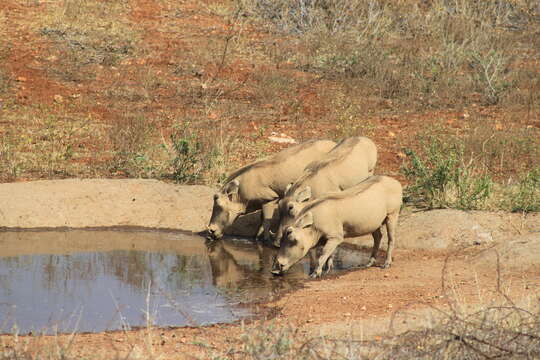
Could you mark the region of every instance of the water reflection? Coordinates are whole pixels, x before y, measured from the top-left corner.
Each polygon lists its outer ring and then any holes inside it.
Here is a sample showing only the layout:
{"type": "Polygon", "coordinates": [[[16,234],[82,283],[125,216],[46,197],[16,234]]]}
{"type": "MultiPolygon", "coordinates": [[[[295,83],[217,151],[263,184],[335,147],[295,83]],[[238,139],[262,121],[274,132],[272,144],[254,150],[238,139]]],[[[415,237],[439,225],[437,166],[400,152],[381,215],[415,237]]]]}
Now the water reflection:
{"type": "Polygon", "coordinates": [[[0,332],[12,332],[15,325],[21,333],[65,331],[94,332],[144,326],[149,322],[161,326],[198,325],[232,321],[248,315],[249,308],[238,304],[262,299],[299,285],[306,277],[308,264],[300,263],[284,277],[274,278],[270,272],[274,249],[258,246],[246,240],[230,239],[209,244],[201,237],[171,232],[139,231],[77,231],[63,232],[0,232],[0,332]]]}
{"type": "Polygon", "coordinates": [[[241,240],[230,239],[222,241],[207,242],[208,254],[212,275],[212,281],[215,287],[222,290],[234,290],[227,292],[231,298],[236,293],[238,298],[249,301],[265,299],[282,291],[299,286],[306,277],[306,264],[302,262],[291,269],[286,278],[278,278],[271,274],[272,261],[277,252],[275,249],[241,240]]]}

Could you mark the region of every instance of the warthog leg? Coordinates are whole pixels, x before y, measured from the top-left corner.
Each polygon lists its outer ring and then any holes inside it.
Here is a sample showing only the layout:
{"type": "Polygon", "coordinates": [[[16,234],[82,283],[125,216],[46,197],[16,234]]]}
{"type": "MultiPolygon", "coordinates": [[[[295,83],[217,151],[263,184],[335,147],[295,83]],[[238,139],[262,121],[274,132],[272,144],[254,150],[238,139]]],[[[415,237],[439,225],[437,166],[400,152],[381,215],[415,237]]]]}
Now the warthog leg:
{"type": "Polygon", "coordinates": [[[310,273],[313,272],[316,266],[317,262],[317,252],[318,248],[313,248],[309,250],[310,266],[310,273]]]}
{"type": "MultiPolygon", "coordinates": [[[[309,250],[310,264],[310,273],[312,273],[316,267],[317,263],[318,256],[322,253],[322,249],[321,245],[316,247],[309,250]]],[[[325,273],[329,273],[333,268],[334,253],[328,259],[324,267],[323,268],[323,272],[325,273]]]]}
{"type": "MultiPolygon", "coordinates": [[[[317,267],[310,275],[310,277],[314,278],[322,276],[323,269],[328,260],[332,255],[336,249],[343,241],[343,236],[335,236],[333,237],[329,237],[326,243],[322,249],[322,252],[319,257],[317,267]]],[[[331,263],[327,265],[333,265],[333,260],[331,263]]]]}
{"type": "Polygon", "coordinates": [[[256,237],[257,240],[263,239],[265,242],[269,242],[272,240],[270,234],[270,229],[274,215],[274,214],[277,209],[277,200],[273,200],[275,201],[270,201],[262,205],[261,218],[261,224],[259,228],[256,237]]]}
{"type": "Polygon", "coordinates": [[[379,249],[382,237],[382,234],[380,226],[379,228],[372,233],[372,235],[374,242],[370,258],[368,262],[368,263],[363,267],[368,268],[374,265],[376,261],[376,257],[379,249]]]}
{"type": "Polygon", "coordinates": [[[385,262],[382,267],[387,268],[391,266],[392,260],[392,254],[394,246],[394,242],[396,238],[395,234],[398,221],[399,213],[396,213],[388,215],[386,222],[388,241],[387,253],[385,262]]]}

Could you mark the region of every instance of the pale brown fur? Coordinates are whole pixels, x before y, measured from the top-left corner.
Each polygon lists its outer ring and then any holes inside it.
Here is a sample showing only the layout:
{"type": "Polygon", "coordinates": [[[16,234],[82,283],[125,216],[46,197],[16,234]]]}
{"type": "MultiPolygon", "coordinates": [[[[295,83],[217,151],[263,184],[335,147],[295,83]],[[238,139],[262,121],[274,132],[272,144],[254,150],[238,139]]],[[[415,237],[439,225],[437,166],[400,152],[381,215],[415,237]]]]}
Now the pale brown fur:
{"type": "Polygon", "coordinates": [[[216,238],[221,237],[225,228],[233,223],[237,216],[243,214],[249,208],[253,210],[263,208],[263,220],[257,236],[264,235],[265,239],[269,239],[269,226],[276,204],[272,202],[284,194],[287,185],[297,179],[302,173],[305,167],[312,162],[319,159],[336,145],[333,141],[325,140],[312,140],[301,144],[288,148],[277,154],[244,167],[234,172],[228,178],[221,190],[215,196],[214,207],[208,228],[209,233],[216,238]]]}
{"type": "Polygon", "coordinates": [[[324,265],[339,244],[343,242],[344,238],[365,235],[371,233],[374,239],[374,244],[370,260],[366,267],[374,264],[382,236],[381,227],[386,223],[388,236],[388,246],[386,259],[383,267],[391,266],[392,259],[392,252],[395,240],[395,232],[402,202],[402,188],[400,183],[395,179],[385,176],[372,176],[361,183],[340,193],[329,194],[307,204],[299,213],[293,226],[288,227],[284,236],[284,242],[280,249],[274,271],[279,273],[285,271],[304,256],[311,249],[319,245],[320,240],[325,240],[316,268],[311,276],[320,276],[324,265]]]}
{"type": "Polygon", "coordinates": [[[279,246],[284,228],[293,223],[295,216],[303,206],[303,202],[320,197],[328,193],[347,189],[357,184],[373,174],[377,159],[377,149],[373,141],[365,137],[351,137],[343,140],[321,159],[308,165],[304,171],[303,175],[288,188],[282,200],[279,201],[279,208],[280,224],[275,236],[274,245],[279,246]]]}

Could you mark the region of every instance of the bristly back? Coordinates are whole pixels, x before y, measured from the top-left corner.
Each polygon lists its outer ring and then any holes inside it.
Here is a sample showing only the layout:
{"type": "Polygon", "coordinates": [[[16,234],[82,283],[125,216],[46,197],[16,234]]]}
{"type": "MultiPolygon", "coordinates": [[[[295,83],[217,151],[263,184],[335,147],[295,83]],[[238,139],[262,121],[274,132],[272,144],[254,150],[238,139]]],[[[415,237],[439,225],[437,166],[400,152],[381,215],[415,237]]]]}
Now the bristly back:
{"type": "Polygon", "coordinates": [[[300,186],[306,181],[312,177],[317,175],[320,170],[325,168],[330,165],[339,163],[344,160],[347,154],[349,154],[360,141],[360,138],[356,137],[351,138],[347,138],[340,141],[327,155],[324,159],[319,161],[315,161],[308,165],[304,171],[304,173],[293,185],[289,190],[287,194],[292,194],[299,189],[300,186]]]}
{"type": "Polygon", "coordinates": [[[276,154],[271,156],[254,162],[238,169],[228,176],[224,183],[224,186],[234,179],[251,170],[259,168],[269,167],[282,162],[288,158],[288,157],[296,155],[300,152],[304,150],[315,142],[320,140],[313,139],[302,143],[296,146],[288,148],[276,154]]]}
{"type": "Polygon", "coordinates": [[[316,207],[321,203],[325,201],[340,200],[349,197],[353,197],[357,195],[362,192],[367,190],[382,180],[382,176],[372,176],[358,184],[350,188],[343,191],[336,192],[325,195],[309,203],[303,208],[298,216],[302,215],[316,207]]]}

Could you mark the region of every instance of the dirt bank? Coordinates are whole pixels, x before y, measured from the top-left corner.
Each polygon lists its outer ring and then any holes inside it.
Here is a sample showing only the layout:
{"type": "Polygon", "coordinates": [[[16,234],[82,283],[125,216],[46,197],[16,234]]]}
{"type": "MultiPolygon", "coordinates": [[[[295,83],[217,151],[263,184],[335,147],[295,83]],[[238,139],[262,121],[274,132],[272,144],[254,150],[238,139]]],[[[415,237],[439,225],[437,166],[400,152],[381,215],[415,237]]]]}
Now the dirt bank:
{"type": "MultiPolygon", "coordinates": [[[[0,184],[0,228],[49,228],[64,227],[75,228],[94,227],[131,226],[199,232],[205,229],[211,214],[213,187],[177,185],[154,180],[137,180],[131,179],[113,180],[97,179],[89,180],[69,179],[64,180],[41,181],[0,184]]],[[[503,242],[510,237],[517,237],[540,233],[540,216],[533,214],[526,216],[501,212],[467,212],[447,209],[423,212],[402,211],[400,222],[398,247],[413,249],[446,249],[503,242]]],[[[251,235],[257,230],[259,213],[243,216],[228,232],[237,235],[251,235]]],[[[356,244],[371,246],[372,239],[368,236],[350,241],[356,244]]]]}
{"type": "Polygon", "coordinates": [[[203,186],[190,186],[174,185],[154,180],[104,180],[98,179],[86,180],[71,179],[65,180],[41,181],[0,184],[0,227],[14,228],[65,227],[79,228],[84,227],[135,226],[157,228],[180,229],[188,231],[198,231],[203,230],[208,221],[209,209],[211,209],[213,189],[203,186]]]}

